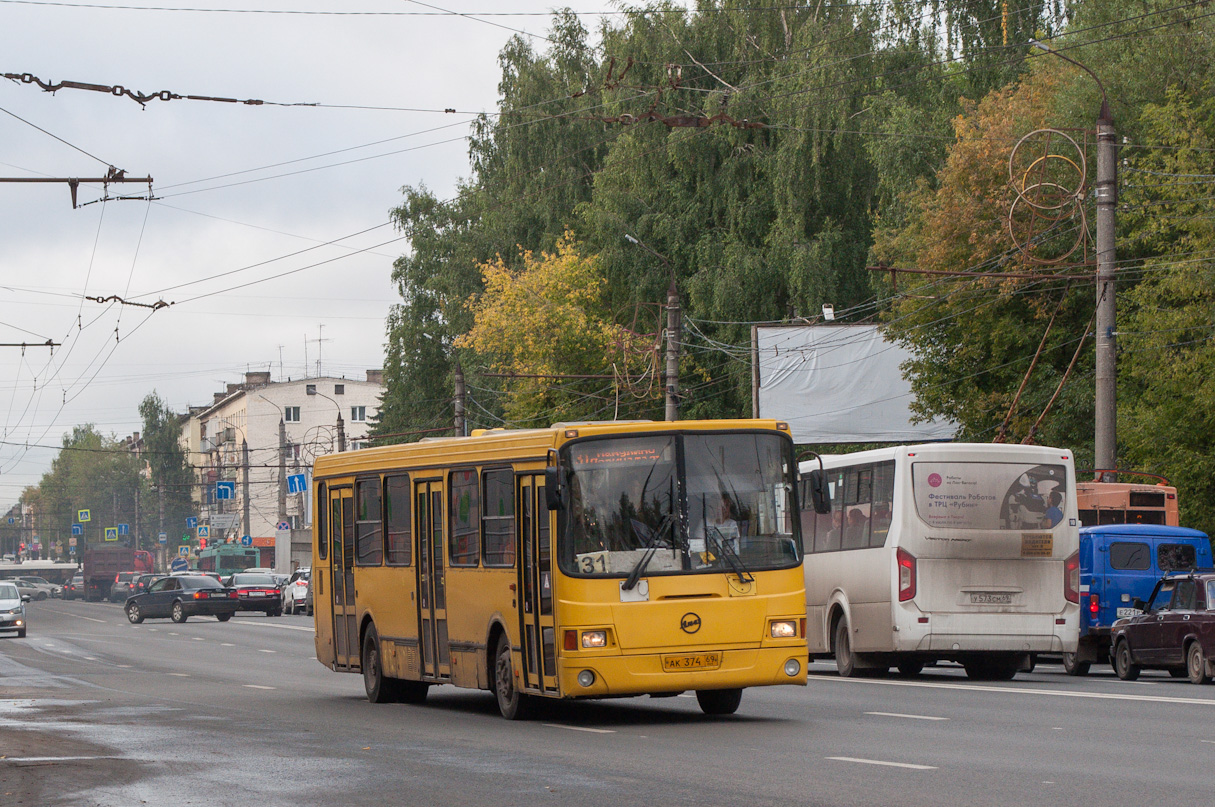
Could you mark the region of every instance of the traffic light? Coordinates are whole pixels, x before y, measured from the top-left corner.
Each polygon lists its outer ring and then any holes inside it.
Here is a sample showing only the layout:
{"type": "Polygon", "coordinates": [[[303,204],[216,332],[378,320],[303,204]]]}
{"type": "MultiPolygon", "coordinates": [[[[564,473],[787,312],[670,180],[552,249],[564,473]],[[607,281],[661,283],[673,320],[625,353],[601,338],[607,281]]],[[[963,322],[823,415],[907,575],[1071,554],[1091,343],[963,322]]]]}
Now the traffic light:
{"type": "Polygon", "coordinates": [[[199,538],[199,550],[207,548],[207,538],[199,538]]]}

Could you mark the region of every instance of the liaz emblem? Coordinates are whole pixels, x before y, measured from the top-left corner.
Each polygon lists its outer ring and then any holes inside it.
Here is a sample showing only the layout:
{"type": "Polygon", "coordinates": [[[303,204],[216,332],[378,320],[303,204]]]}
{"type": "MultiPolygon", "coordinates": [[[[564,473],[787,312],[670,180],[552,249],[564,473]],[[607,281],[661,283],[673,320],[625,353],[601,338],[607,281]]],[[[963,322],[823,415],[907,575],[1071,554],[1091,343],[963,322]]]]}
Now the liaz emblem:
{"type": "Polygon", "coordinates": [[[680,627],[685,633],[692,634],[697,633],[701,626],[701,618],[693,612],[689,612],[681,617],[680,627]]]}

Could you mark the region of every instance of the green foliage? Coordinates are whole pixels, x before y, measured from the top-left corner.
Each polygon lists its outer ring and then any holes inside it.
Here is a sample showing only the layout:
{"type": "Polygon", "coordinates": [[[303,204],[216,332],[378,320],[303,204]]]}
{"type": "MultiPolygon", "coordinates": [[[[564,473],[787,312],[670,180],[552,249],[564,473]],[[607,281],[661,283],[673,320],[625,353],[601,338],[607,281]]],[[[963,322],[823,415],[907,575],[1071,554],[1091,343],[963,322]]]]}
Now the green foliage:
{"type": "Polygon", "coordinates": [[[141,501],[141,535],[147,548],[153,545],[162,526],[168,537],[167,548],[172,551],[179,542],[180,528],[186,518],[196,514],[191,495],[194,484],[193,473],[189,467],[186,453],[180,442],[180,417],[169,409],[168,405],[153,391],[140,403],[139,410],[143,423],[142,439],[149,475],[146,480],[140,479],[147,494],[141,501]],[[163,502],[163,523],[160,517],[163,502]]]}

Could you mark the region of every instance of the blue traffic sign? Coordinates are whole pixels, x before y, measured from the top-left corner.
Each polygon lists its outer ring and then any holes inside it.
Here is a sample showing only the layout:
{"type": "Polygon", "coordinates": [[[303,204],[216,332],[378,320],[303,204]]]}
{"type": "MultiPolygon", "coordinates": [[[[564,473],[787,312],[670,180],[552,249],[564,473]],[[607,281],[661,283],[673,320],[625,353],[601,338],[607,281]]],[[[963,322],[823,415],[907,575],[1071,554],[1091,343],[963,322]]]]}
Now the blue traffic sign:
{"type": "Polygon", "coordinates": [[[253,542],[251,536],[247,535],[243,535],[240,539],[240,542],[242,545],[247,547],[252,546],[253,542]]]}
{"type": "Polygon", "coordinates": [[[289,493],[303,493],[307,491],[307,479],[305,474],[293,474],[287,476],[288,490],[289,493]]]}
{"type": "Polygon", "coordinates": [[[184,557],[173,558],[170,564],[171,571],[184,571],[188,570],[188,560],[184,557]]]}
{"type": "Polygon", "coordinates": [[[128,535],[130,531],[129,524],[118,524],[118,535],[128,535]]]}
{"type": "Polygon", "coordinates": [[[216,481],[215,496],[216,500],[230,500],[235,498],[235,481],[216,481]]]}
{"type": "Polygon", "coordinates": [[[197,526],[198,521],[197,517],[186,517],[186,523],[187,529],[194,530],[197,526]]]}
{"type": "Polygon", "coordinates": [[[83,525],[79,524],[71,524],[71,534],[74,536],[78,536],[83,534],[83,525]]]}
{"type": "Polygon", "coordinates": [[[158,542],[161,544],[167,544],[167,533],[161,531],[158,535],[158,542]]]}
{"type": "Polygon", "coordinates": [[[104,541],[118,541],[118,532],[116,527],[106,527],[104,530],[104,541]]]}

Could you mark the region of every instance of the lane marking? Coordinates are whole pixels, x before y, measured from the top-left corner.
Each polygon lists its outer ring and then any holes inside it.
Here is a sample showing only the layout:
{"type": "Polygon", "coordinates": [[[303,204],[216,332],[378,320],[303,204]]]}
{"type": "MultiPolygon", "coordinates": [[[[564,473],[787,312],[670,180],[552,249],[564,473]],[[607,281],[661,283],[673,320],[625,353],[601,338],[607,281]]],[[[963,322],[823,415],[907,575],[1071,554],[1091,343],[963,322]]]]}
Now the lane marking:
{"type": "Polygon", "coordinates": [[[132,665],[126,664],[119,664],[114,666],[121,668],[132,668],[132,665]]]}
{"type": "Polygon", "coordinates": [[[1099,699],[1192,705],[1215,706],[1215,699],[1205,699],[1111,693],[1095,693],[1060,690],[1051,690],[960,684],[885,680],[869,678],[865,679],[824,676],[814,676],[809,680],[825,682],[846,682],[852,684],[911,687],[1031,695],[1039,695],[1088,699],[1099,699]]]}
{"type": "Polygon", "coordinates": [[[237,645],[230,643],[221,643],[222,648],[223,647],[234,647],[237,645]]]}
{"type": "Polygon", "coordinates": [[[290,625],[267,622],[251,622],[243,620],[239,621],[234,620],[227,623],[232,626],[238,625],[243,626],[280,629],[311,632],[315,632],[314,627],[310,627],[290,625]]]}
{"type": "Polygon", "coordinates": [[[32,763],[78,761],[105,760],[119,759],[119,757],[107,756],[44,756],[40,757],[0,757],[0,762],[15,763],[32,763]]]}
{"type": "Polygon", "coordinates": [[[86,660],[92,661],[96,661],[97,659],[94,657],[82,657],[86,660]]]}
{"type": "Polygon", "coordinates": [[[268,649],[259,649],[259,652],[265,653],[272,654],[276,653],[277,651],[270,650],[268,649]]]}
{"type": "Polygon", "coordinates": [[[193,637],[193,640],[196,641],[205,641],[205,638],[199,637],[193,637]]]}
{"type": "Polygon", "coordinates": [[[171,672],[166,674],[168,675],[176,677],[190,677],[190,675],[182,673],[171,672]]]}
{"type": "Polygon", "coordinates": [[[606,734],[611,733],[618,733],[614,730],[601,729],[561,724],[547,724],[541,724],[548,727],[572,730],[585,732],[606,734]]]}
{"type": "Polygon", "coordinates": [[[907,714],[872,711],[863,713],[868,715],[894,717],[901,718],[934,721],[947,721],[951,719],[946,717],[907,714]]]}
{"type": "Polygon", "coordinates": [[[172,636],[179,636],[180,634],[181,633],[173,632],[169,632],[169,635],[172,636]]]}
{"type": "Polygon", "coordinates": [[[107,620],[96,619],[80,615],[74,613],[53,609],[43,608],[39,610],[44,610],[47,612],[70,616],[74,618],[82,619],[103,624],[107,622],[107,620]]]}
{"type": "Polygon", "coordinates": [[[932,766],[897,762],[847,757],[826,757],[826,759],[831,760],[873,765],[895,767],[916,770],[935,770],[939,768],[932,766]]]}
{"type": "Polygon", "coordinates": [[[277,687],[269,686],[255,685],[251,684],[247,684],[243,687],[264,690],[275,690],[277,687]]]}

